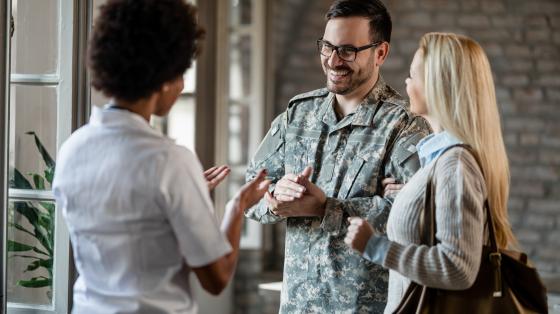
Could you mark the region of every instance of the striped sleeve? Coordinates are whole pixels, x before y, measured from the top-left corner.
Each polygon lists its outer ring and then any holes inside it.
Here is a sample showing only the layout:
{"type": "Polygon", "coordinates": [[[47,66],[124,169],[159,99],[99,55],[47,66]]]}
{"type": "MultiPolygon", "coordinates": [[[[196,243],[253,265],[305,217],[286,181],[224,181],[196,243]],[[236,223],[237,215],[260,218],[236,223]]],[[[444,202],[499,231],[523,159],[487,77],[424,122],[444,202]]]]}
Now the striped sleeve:
{"type": "MultiPolygon", "coordinates": [[[[435,173],[436,195],[436,233],[437,245],[430,247],[424,245],[412,244],[404,245],[394,242],[389,242],[382,265],[387,268],[394,270],[420,284],[441,289],[460,290],[469,288],[474,282],[478,272],[483,244],[484,224],[483,204],[485,197],[485,187],[483,177],[473,157],[462,148],[452,150],[452,152],[442,157],[438,162],[435,173]]],[[[416,221],[410,221],[409,224],[416,224],[416,221]]]]}

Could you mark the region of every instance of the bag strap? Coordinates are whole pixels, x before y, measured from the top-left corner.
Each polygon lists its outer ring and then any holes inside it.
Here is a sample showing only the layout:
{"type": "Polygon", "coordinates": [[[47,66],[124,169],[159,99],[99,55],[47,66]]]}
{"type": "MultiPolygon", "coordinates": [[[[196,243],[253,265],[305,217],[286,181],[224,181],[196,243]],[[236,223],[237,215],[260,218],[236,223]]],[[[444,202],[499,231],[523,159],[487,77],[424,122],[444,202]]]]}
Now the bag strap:
{"type": "MultiPolygon", "coordinates": [[[[420,217],[421,221],[420,223],[422,240],[422,244],[430,246],[436,245],[436,227],[435,214],[435,191],[433,179],[438,160],[448,151],[456,147],[461,147],[467,150],[475,159],[484,177],[484,172],[480,160],[478,156],[471,146],[466,144],[454,144],[444,149],[435,161],[433,167],[429,173],[426,187],[424,207],[423,215],[420,217]]],[[[484,209],[486,213],[491,248],[491,252],[489,257],[493,267],[494,273],[494,297],[502,297],[501,276],[501,255],[498,248],[493,219],[488,200],[486,197],[484,204],[484,209]]]]}

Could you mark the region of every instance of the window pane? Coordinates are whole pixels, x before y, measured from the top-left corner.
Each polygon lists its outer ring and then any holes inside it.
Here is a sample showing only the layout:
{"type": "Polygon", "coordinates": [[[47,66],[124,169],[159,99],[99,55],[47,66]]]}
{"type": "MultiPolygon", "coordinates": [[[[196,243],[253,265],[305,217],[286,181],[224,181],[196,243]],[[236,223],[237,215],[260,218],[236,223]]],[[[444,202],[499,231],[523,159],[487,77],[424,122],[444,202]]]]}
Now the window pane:
{"type": "Polygon", "coordinates": [[[52,304],[53,257],[54,241],[55,203],[50,201],[41,202],[37,201],[19,201],[10,200],[8,210],[8,223],[7,254],[8,258],[7,267],[7,301],[13,303],[20,303],[28,305],[48,305],[52,304]]]}
{"type": "Polygon", "coordinates": [[[182,93],[194,93],[196,88],[196,62],[197,61],[193,62],[191,68],[188,69],[183,76],[184,82],[184,87],[182,93]]]}
{"type": "Polygon", "coordinates": [[[12,14],[14,18],[15,26],[15,31],[12,40],[11,65],[12,73],[23,74],[53,74],[57,72],[58,32],[58,0],[12,0],[12,14]]]}
{"type": "MultiPolygon", "coordinates": [[[[249,156],[248,157],[249,135],[249,107],[241,104],[231,103],[229,110],[229,114],[228,129],[229,133],[228,142],[228,163],[231,167],[231,172],[228,181],[228,197],[232,198],[245,182],[245,174],[249,156]]],[[[247,230],[247,222],[243,226],[242,234],[246,236],[247,230]]]]}
{"type": "Polygon", "coordinates": [[[57,92],[56,87],[12,85],[11,89],[10,110],[10,152],[9,156],[11,188],[50,190],[54,168],[54,160],[56,160],[57,109],[57,92]]]}
{"type": "Polygon", "coordinates": [[[252,20],[252,0],[231,0],[231,22],[232,26],[236,26],[245,25],[251,24],[252,20]]]}
{"type": "Polygon", "coordinates": [[[95,88],[91,87],[90,101],[92,106],[96,106],[101,107],[109,103],[110,99],[106,97],[103,93],[96,90],[95,88]]]}
{"type": "Polygon", "coordinates": [[[195,99],[191,96],[183,95],[178,98],[175,104],[172,108],[167,118],[167,135],[171,138],[175,139],[177,144],[182,145],[194,151],[195,109],[195,99]]]}
{"type": "Polygon", "coordinates": [[[228,159],[228,163],[233,166],[246,166],[248,162],[247,148],[249,144],[249,112],[248,107],[240,104],[231,104],[229,112],[229,140],[228,159]]]}
{"type": "MultiPolygon", "coordinates": [[[[228,111],[229,117],[228,121],[227,162],[231,167],[231,172],[228,181],[228,197],[232,197],[245,182],[245,172],[249,160],[250,134],[252,129],[250,116],[255,113],[249,110],[251,105],[255,104],[254,93],[253,89],[255,85],[253,74],[254,68],[254,57],[259,54],[253,50],[255,26],[253,20],[252,12],[254,4],[253,0],[230,0],[229,67],[229,102],[228,111]]],[[[249,223],[245,223],[242,232],[242,238],[253,236],[248,233],[249,223]]]]}
{"type": "Polygon", "coordinates": [[[232,34],[230,38],[230,99],[240,100],[241,99],[245,99],[249,97],[251,92],[251,36],[240,36],[232,34]]]}

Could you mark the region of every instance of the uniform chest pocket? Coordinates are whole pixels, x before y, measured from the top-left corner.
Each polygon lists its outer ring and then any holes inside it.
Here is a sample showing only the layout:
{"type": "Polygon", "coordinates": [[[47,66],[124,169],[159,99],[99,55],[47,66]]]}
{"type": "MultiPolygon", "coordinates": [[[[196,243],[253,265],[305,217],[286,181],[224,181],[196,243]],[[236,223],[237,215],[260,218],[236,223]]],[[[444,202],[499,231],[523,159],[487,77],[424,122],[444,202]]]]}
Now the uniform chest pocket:
{"type": "Polygon", "coordinates": [[[357,154],[356,158],[352,162],[345,177],[338,196],[342,198],[365,197],[373,196],[377,190],[379,172],[381,164],[382,155],[384,147],[383,145],[374,145],[357,154]]]}
{"type": "Polygon", "coordinates": [[[285,146],[286,144],[285,157],[285,173],[300,173],[306,166],[311,166],[315,169],[319,156],[317,156],[319,145],[321,141],[321,133],[318,131],[307,131],[297,130],[300,132],[287,132],[285,146]]]}

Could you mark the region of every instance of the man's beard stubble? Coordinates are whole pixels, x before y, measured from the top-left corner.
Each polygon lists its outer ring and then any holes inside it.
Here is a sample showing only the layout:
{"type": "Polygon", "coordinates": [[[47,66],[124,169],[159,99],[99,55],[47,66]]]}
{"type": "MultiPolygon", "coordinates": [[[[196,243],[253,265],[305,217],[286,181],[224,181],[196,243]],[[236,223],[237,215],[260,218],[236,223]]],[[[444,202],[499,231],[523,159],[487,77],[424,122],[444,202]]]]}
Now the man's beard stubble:
{"type": "Polygon", "coordinates": [[[347,95],[355,90],[370,79],[373,75],[373,65],[374,61],[372,57],[368,63],[367,67],[358,69],[357,73],[349,67],[344,65],[331,68],[327,65],[324,66],[326,70],[325,73],[327,77],[326,80],[326,86],[328,91],[336,94],[343,95],[347,95]],[[347,86],[335,87],[333,83],[329,81],[328,75],[328,71],[332,69],[336,71],[349,71],[350,80],[347,86]],[[364,72],[365,69],[370,69],[370,71],[364,72]],[[353,75],[356,74],[356,76],[353,75]]]}

